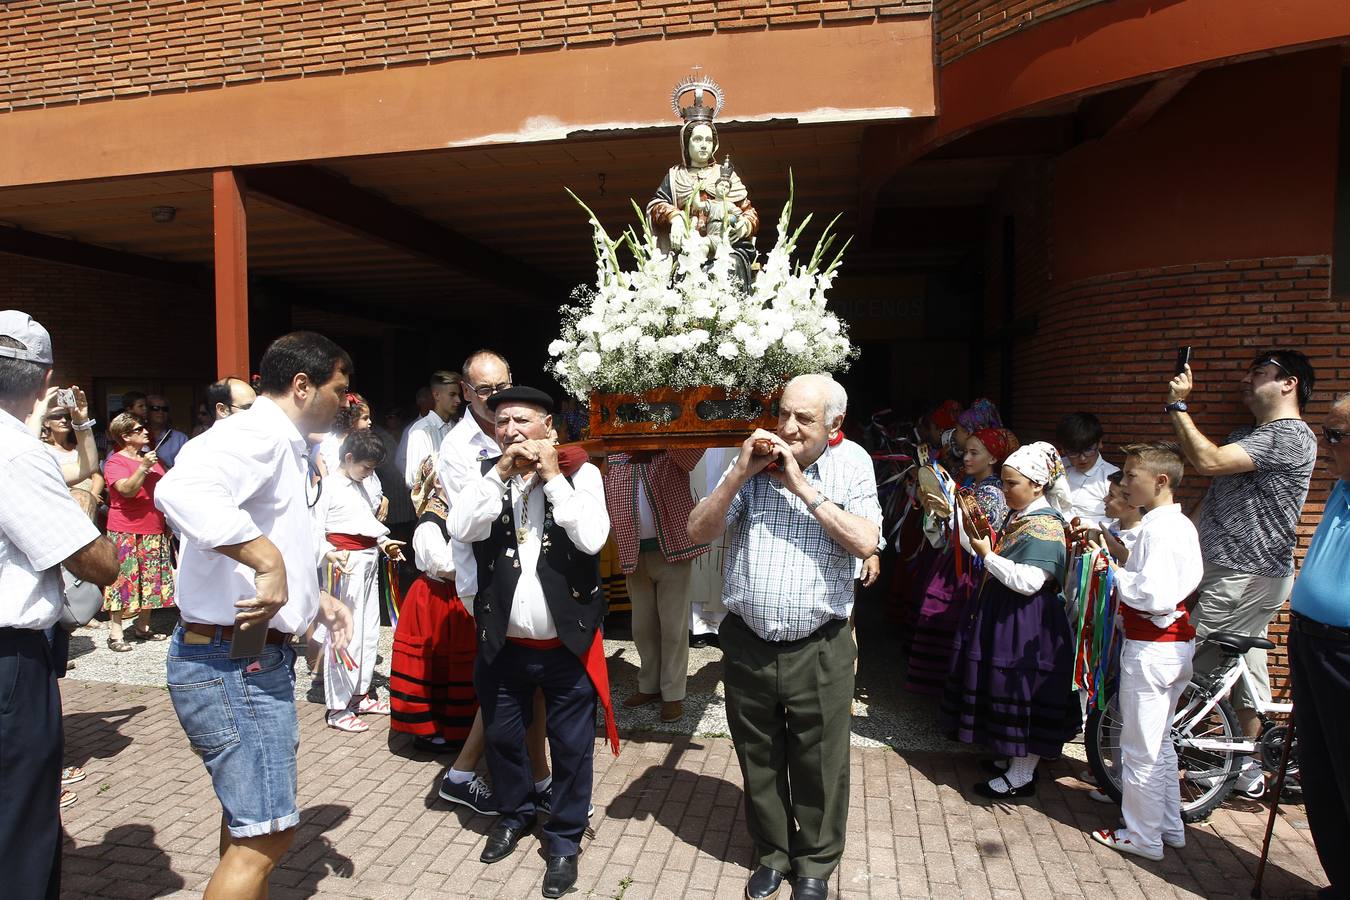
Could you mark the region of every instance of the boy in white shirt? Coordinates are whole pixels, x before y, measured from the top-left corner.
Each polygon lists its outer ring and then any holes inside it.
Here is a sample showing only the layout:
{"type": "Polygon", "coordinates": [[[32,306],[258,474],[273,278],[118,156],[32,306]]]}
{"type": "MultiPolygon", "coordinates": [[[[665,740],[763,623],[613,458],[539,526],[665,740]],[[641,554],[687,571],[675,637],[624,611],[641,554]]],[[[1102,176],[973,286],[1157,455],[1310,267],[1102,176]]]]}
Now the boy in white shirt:
{"type": "Polygon", "coordinates": [[[1081,519],[1083,525],[1096,522],[1105,516],[1104,501],[1109,487],[1108,476],[1119,469],[1106,461],[1101,452],[1104,430],[1097,416],[1084,411],[1066,415],[1056,426],[1056,444],[1063,454],[1063,461],[1072,509],[1069,519],[1081,519]]]}
{"type": "Polygon", "coordinates": [[[359,717],[363,714],[390,715],[388,700],[369,696],[379,644],[379,568],[381,551],[395,561],[402,559],[401,542],[389,539],[389,529],[375,517],[375,502],[364,483],[385,458],[385,447],[373,430],[352,431],[341,443],[339,469],[323,478],[321,494],[315,513],[325,532],[325,548],[341,560],[338,597],[352,612],[353,627],[348,654],[338,654],[325,645],[323,678],[328,726],[347,732],[365,732],[370,726],[359,717]]]}
{"type": "Polygon", "coordinates": [[[1181,819],[1177,758],[1168,734],[1176,705],[1192,674],[1195,629],[1185,606],[1186,599],[1199,585],[1203,570],[1198,533],[1172,496],[1183,475],[1183,457],[1176,443],[1160,442],[1127,445],[1122,488],[1127,503],[1145,510],[1137,538],[1123,567],[1112,561],[1125,637],[1121,653],[1119,700],[1123,722],[1121,741],[1123,828],[1093,831],[1092,838],[1108,847],[1154,860],[1162,859],[1164,846],[1183,847],[1186,833],[1181,819]]]}

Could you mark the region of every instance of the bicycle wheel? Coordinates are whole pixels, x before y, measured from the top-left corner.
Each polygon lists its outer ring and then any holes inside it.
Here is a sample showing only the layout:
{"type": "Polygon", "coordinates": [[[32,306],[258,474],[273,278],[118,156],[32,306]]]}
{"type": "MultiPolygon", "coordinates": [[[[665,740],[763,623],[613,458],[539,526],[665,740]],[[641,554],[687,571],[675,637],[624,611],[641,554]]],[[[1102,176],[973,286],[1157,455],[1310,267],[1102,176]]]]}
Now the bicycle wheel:
{"type": "Polygon", "coordinates": [[[1113,690],[1104,708],[1091,710],[1085,725],[1085,747],[1089,763],[1097,781],[1098,789],[1109,796],[1118,804],[1121,800],[1122,777],[1120,750],[1120,736],[1123,723],[1118,706],[1117,695],[1113,690]]]}
{"type": "MultiPolygon", "coordinates": [[[[1193,680],[1185,689],[1178,704],[1171,737],[1177,754],[1179,787],[1183,820],[1189,823],[1203,821],[1228,797],[1240,772],[1242,755],[1231,749],[1231,745],[1241,740],[1236,713],[1226,699],[1221,700],[1200,719],[1190,721],[1212,695],[1207,685],[1193,680]]],[[[1123,777],[1120,752],[1120,736],[1123,723],[1114,691],[1105,707],[1091,711],[1086,727],[1085,742],[1088,759],[1101,791],[1120,803],[1123,777]]]]}
{"type": "Polygon", "coordinates": [[[1203,821],[1229,796],[1240,773],[1245,755],[1231,748],[1243,739],[1236,712],[1226,697],[1221,699],[1200,719],[1191,722],[1195,712],[1206,703],[1213,694],[1204,683],[1193,679],[1183,693],[1179,703],[1172,734],[1178,760],[1183,821],[1190,823],[1203,821]]]}

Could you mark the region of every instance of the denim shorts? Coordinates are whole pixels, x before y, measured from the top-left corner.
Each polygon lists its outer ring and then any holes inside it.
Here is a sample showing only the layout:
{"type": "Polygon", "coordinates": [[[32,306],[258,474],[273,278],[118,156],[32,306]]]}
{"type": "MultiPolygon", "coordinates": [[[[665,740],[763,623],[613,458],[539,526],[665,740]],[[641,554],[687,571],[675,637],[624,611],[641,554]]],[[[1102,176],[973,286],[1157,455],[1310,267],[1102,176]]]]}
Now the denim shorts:
{"type": "Polygon", "coordinates": [[[168,688],[174,709],[194,751],[203,759],[224,812],[226,824],[232,837],[243,838],[284,831],[298,825],[297,784],[298,723],[295,702],[295,652],[290,645],[267,645],[260,657],[230,660],[230,642],[186,643],[181,625],[173,632],[167,659],[168,688]]]}

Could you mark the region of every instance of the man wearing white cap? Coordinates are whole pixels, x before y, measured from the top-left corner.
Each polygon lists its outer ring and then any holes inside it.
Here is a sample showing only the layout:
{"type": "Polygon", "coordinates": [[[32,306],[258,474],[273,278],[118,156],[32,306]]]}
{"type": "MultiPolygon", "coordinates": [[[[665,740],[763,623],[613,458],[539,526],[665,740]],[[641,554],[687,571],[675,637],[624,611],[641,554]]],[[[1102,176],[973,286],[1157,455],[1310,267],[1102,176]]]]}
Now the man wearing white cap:
{"type": "Polygon", "coordinates": [[[0,695],[6,702],[0,708],[0,858],[6,861],[6,895],[18,898],[58,897],[61,859],[61,830],[58,804],[63,740],[60,701],[50,647],[43,632],[58,623],[64,594],[62,564],[76,577],[105,587],[117,578],[117,560],[112,543],[99,532],[72,498],[54,458],[24,425],[38,403],[44,403],[51,379],[53,359],[49,332],[24,312],[0,310],[0,695]]]}

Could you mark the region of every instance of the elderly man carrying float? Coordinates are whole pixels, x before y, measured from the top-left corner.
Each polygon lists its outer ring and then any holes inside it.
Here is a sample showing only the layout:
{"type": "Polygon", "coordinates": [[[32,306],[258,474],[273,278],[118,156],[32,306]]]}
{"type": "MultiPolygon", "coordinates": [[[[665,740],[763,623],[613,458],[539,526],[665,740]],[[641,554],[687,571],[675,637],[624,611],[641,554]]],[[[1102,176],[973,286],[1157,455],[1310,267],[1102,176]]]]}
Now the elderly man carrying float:
{"type": "Polygon", "coordinates": [[[606,607],[600,586],[598,556],[611,531],[600,472],[579,454],[560,453],[551,441],[553,401],[546,393],[518,385],[491,395],[485,403],[495,416],[495,432],[502,456],[481,462],[481,477],[464,484],[450,512],[449,529],[456,540],[472,545],[478,584],[473,604],[479,644],[474,676],[487,740],[488,760],[501,817],[490,833],[480,859],[489,864],[506,858],[535,825],[537,809],[525,737],[534,716],[533,697],[542,688],[554,774],[551,811],[542,831],[548,859],[542,895],[559,898],[575,885],[580,840],[585,829],[592,786],[596,692],[605,706],[607,730],[614,752],[618,753],[600,631],[606,607]]]}
{"type": "Polygon", "coordinates": [[[847,398],[843,388],[826,375],[805,375],[788,382],[781,400],[777,434],[758,430],[741,446],[739,455],[715,490],[692,511],[687,527],[692,540],[709,543],[736,523],[725,565],[724,602],[730,612],[721,629],[729,725],[743,773],[748,828],[756,844],[759,865],[749,879],[745,895],[752,900],[776,897],[786,876],[793,875],[793,896],[799,900],[827,898],[827,881],[843,854],[848,808],[850,714],[856,653],[847,622],[853,602],[855,562],[878,551],[881,517],[873,471],[851,462],[849,456],[825,453],[828,442],[840,430],[847,398]]]}

